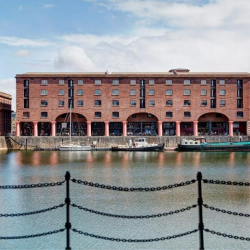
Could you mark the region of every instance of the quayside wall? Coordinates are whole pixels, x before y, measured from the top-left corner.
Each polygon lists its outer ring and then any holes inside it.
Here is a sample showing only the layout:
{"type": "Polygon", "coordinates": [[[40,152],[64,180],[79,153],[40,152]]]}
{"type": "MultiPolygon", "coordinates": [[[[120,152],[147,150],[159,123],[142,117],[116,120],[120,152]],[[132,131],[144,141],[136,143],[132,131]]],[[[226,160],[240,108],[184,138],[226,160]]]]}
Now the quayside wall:
{"type": "MultiPolygon", "coordinates": [[[[20,137],[12,136],[11,137],[5,136],[0,136],[0,149],[34,149],[35,147],[46,148],[54,148],[60,144],[69,142],[69,137],[61,136],[52,137],[50,136],[40,136],[36,137],[30,136],[18,136],[20,137]]],[[[72,136],[72,143],[79,143],[87,145],[94,145],[97,147],[110,148],[108,147],[117,146],[119,142],[119,144],[125,144],[129,142],[129,139],[134,139],[139,137],[129,136],[125,137],[121,136],[112,136],[108,137],[102,136],[90,136],[92,137],[84,136],[72,136]]],[[[187,138],[194,139],[194,136],[185,136],[181,137],[171,136],[164,136],[160,137],[156,136],[143,136],[150,143],[165,143],[165,148],[176,148],[178,143],[180,142],[181,138],[187,138]]],[[[226,136],[207,136],[206,138],[207,142],[226,142],[230,141],[232,142],[241,140],[246,141],[250,140],[249,136],[236,136],[232,137],[226,136]]]]}

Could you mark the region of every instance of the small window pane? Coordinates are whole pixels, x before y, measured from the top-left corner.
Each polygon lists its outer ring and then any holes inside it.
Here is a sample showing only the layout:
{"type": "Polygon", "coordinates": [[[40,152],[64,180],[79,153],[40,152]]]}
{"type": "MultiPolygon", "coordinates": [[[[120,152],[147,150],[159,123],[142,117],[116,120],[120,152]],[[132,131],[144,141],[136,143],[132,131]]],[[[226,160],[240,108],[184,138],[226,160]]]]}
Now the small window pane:
{"type": "Polygon", "coordinates": [[[58,95],[64,95],[64,91],[65,90],[61,89],[58,91],[58,95]]]}
{"type": "Polygon", "coordinates": [[[119,85],[119,80],[112,80],[112,85],[119,85]]]}
{"type": "Polygon", "coordinates": [[[190,95],[191,94],[191,90],[184,90],[184,95],[190,95]]]}
{"type": "Polygon", "coordinates": [[[189,100],[184,100],[184,106],[190,106],[191,105],[191,101],[189,100]]]}
{"type": "Polygon", "coordinates": [[[97,106],[101,106],[101,100],[95,100],[94,105],[97,106]]]}
{"type": "Polygon", "coordinates": [[[48,114],[47,112],[41,112],[41,118],[47,118],[48,114]]]}
{"type": "Polygon", "coordinates": [[[48,106],[48,101],[46,100],[41,100],[41,106],[48,106]]]}
{"type": "Polygon", "coordinates": [[[189,118],[187,117],[191,117],[191,113],[189,112],[184,112],[184,117],[189,118]]]}
{"type": "Polygon", "coordinates": [[[150,79],[152,80],[149,80],[149,85],[154,85],[155,84],[155,80],[154,79],[150,79]]]}
{"type": "Polygon", "coordinates": [[[24,87],[29,87],[29,80],[24,80],[24,87]]]}
{"type": "Polygon", "coordinates": [[[155,95],[155,90],[153,89],[149,89],[149,95],[155,95]]]}
{"type": "Polygon", "coordinates": [[[173,105],[173,101],[171,100],[167,100],[166,102],[166,106],[172,106],[173,105]]]}
{"type": "Polygon", "coordinates": [[[221,91],[220,89],[220,93],[219,91],[220,95],[226,95],[226,90],[222,89],[221,91]]]}
{"type": "Polygon", "coordinates": [[[130,106],[136,106],[136,100],[130,100],[130,106]]]}
{"type": "Polygon", "coordinates": [[[172,85],[172,80],[166,80],[166,85],[172,85]]]}
{"type": "Polygon", "coordinates": [[[58,102],[58,106],[64,106],[65,104],[64,100],[59,100],[58,102]]]}
{"type": "Polygon", "coordinates": [[[172,118],[173,117],[173,113],[171,112],[166,112],[166,117],[168,118],[172,118]]]}
{"type": "Polygon", "coordinates": [[[219,101],[220,106],[225,106],[226,105],[226,101],[224,100],[220,100],[220,103],[219,101]]]}
{"type": "Polygon", "coordinates": [[[237,117],[240,118],[244,117],[243,116],[243,112],[242,111],[238,111],[237,113],[237,117]]]}
{"type": "Polygon", "coordinates": [[[149,100],[149,106],[155,106],[155,101],[153,100],[149,100]]]}
{"type": "Polygon", "coordinates": [[[173,95],[173,90],[166,90],[166,95],[173,95]]]}
{"type": "Polygon", "coordinates": [[[48,85],[48,80],[41,80],[41,85],[48,85]]]}
{"type": "Polygon", "coordinates": [[[112,106],[119,106],[119,100],[112,100],[112,106]]]}
{"type": "Polygon", "coordinates": [[[59,80],[59,85],[64,85],[64,80],[59,80]]]}
{"type": "Polygon", "coordinates": [[[206,80],[201,80],[201,85],[206,85],[206,83],[207,85],[206,80]]]}
{"type": "Polygon", "coordinates": [[[78,89],[77,91],[77,95],[83,95],[83,90],[82,89],[78,89]]]}
{"type": "Polygon", "coordinates": [[[201,102],[201,106],[207,106],[207,101],[206,100],[202,100],[201,102]]]}
{"type": "Polygon", "coordinates": [[[95,112],[95,118],[101,118],[101,112],[95,112]]]}
{"type": "Polygon", "coordinates": [[[219,83],[221,85],[225,85],[225,80],[220,80],[219,83]]]}
{"type": "Polygon", "coordinates": [[[95,80],[95,85],[101,85],[101,80],[95,80]]]}
{"type": "Polygon", "coordinates": [[[203,89],[201,91],[201,95],[204,96],[208,95],[207,94],[207,90],[203,89]]]}
{"type": "Polygon", "coordinates": [[[119,118],[119,112],[112,112],[112,117],[115,118],[119,118]]]}
{"type": "Polygon", "coordinates": [[[48,91],[46,90],[41,90],[41,95],[48,95],[48,91]]]}
{"type": "Polygon", "coordinates": [[[135,89],[131,89],[130,91],[130,95],[136,95],[136,90],[135,89]]]}
{"type": "Polygon", "coordinates": [[[112,95],[119,95],[119,90],[115,89],[113,90],[112,91],[112,95]]]}
{"type": "Polygon", "coordinates": [[[184,80],[184,85],[190,85],[190,80],[184,80]]]}
{"type": "Polygon", "coordinates": [[[136,85],[136,80],[130,80],[130,85],[136,85]]]}
{"type": "Polygon", "coordinates": [[[77,85],[83,85],[83,80],[78,80],[77,83],[77,85]]]}
{"type": "Polygon", "coordinates": [[[77,100],[77,106],[83,106],[83,100],[77,100]]]}
{"type": "Polygon", "coordinates": [[[29,118],[30,116],[30,112],[23,112],[23,118],[29,118]]]}
{"type": "Polygon", "coordinates": [[[101,95],[101,90],[100,89],[96,89],[94,92],[94,95],[101,95]]]}

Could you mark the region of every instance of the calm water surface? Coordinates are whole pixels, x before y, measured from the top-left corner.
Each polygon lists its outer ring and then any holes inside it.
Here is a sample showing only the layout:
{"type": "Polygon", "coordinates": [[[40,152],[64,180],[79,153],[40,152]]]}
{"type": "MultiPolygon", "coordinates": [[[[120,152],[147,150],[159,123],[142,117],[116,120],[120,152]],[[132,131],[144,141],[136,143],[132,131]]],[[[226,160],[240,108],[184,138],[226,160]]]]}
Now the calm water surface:
{"type": "MultiPolygon", "coordinates": [[[[0,156],[0,185],[11,185],[62,181],[66,171],[70,171],[72,178],[109,185],[128,187],[155,187],[188,181],[196,178],[197,171],[201,171],[204,178],[210,179],[240,181],[250,181],[250,153],[244,152],[224,152],[218,153],[212,152],[183,152],[49,152],[23,152],[19,151],[5,152],[1,151],[0,156]]],[[[80,185],[71,182],[71,202],[98,211],[123,215],[146,215],[163,213],[186,207],[197,203],[197,183],[184,187],[155,192],[119,192],[80,185]]],[[[198,212],[197,207],[186,212],[163,217],[139,220],[125,219],[101,216],[71,207],[71,226],[85,232],[108,237],[132,239],[144,239],[159,238],[181,233],[198,228],[198,212]]],[[[64,203],[65,195],[65,185],[58,187],[54,187],[30,189],[0,190],[0,213],[18,213],[39,210],[64,203]]],[[[84,236],[71,232],[71,249],[89,249],[100,250],[119,249],[123,250],[146,249],[199,249],[199,233],[175,239],[149,243],[127,243],[113,242],[84,236]]],[[[0,236],[15,236],[41,233],[57,229],[64,228],[66,215],[64,207],[53,211],[41,214],[19,217],[0,217],[0,236]]],[[[223,209],[250,214],[250,187],[245,187],[203,184],[203,199],[206,204],[223,209]]],[[[250,218],[228,215],[212,211],[204,208],[204,228],[234,235],[249,237],[250,218]]],[[[18,240],[0,240],[0,249],[65,249],[66,243],[65,232],[44,237],[18,240]]],[[[205,249],[250,249],[250,242],[225,238],[204,232],[205,244],[205,249]]]]}

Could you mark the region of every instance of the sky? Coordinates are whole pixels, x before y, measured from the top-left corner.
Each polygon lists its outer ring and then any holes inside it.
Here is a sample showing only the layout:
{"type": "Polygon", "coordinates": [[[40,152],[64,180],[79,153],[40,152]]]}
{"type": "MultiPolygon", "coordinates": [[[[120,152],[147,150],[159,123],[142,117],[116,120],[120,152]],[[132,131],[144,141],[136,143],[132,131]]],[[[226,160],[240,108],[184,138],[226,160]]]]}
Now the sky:
{"type": "Polygon", "coordinates": [[[15,110],[16,101],[15,84],[15,75],[30,72],[103,72],[107,70],[111,72],[166,72],[174,68],[186,68],[193,72],[250,72],[250,0],[244,0],[38,0],[34,1],[28,0],[0,0],[0,91],[11,94],[13,98],[12,110],[15,110]]]}

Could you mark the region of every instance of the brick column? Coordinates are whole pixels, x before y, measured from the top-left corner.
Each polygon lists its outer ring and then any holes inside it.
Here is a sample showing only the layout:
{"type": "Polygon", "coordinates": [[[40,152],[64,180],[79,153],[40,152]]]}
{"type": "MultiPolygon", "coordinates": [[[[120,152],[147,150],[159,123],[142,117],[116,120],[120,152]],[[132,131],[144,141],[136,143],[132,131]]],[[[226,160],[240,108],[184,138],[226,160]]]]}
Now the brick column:
{"type": "Polygon", "coordinates": [[[91,136],[91,121],[87,121],[86,124],[87,122],[87,136],[91,136]]]}
{"type": "Polygon", "coordinates": [[[123,125],[123,136],[127,136],[127,121],[122,121],[123,125]]]}
{"type": "Polygon", "coordinates": [[[34,129],[33,136],[38,136],[38,122],[34,121],[33,120],[33,125],[34,129]]]}
{"type": "Polygon", "coordinates": [[[20,122],[16,122],[16,136],[20,136],[20,122]]]}
{"type": "Polygon", "coordinates": [[[51,124],[51,136],[55,136],[56,134],[56,121],[52,121],[51,124]]]}
{"type": "Polygon", "coordinates": [[[246,132],[247,130],[247,135],[250,136],[250,121],[247,121],[246,126],[247,126],[246,129],[247,127],[246,132]]]}
{"type": "Polygon", "coordinates": [[[180,121],[176,121],[176,136],[180,136],[180,124],[181,122],[180,121]]]}
{"type": "Polygon", "coordinates": [[[104,124],[105,122],[105,136],[109,136],[109,121],[105,121],[104,124]]]}
{"type": "Polygon", "coordinates": [[[198,136],[198,121],[193,121],[193,130],[194,136],[198,136]]]}
{"type": "Polygon", "coordinates": [[[158,121],[158,136],[162,136],[162,125],[163,121],[158,121]]]}
{"type": "Polygon", "coordinates": [[[228,121],[229,125],[229,136],[233,136],[233,121],[228,121]]]}

